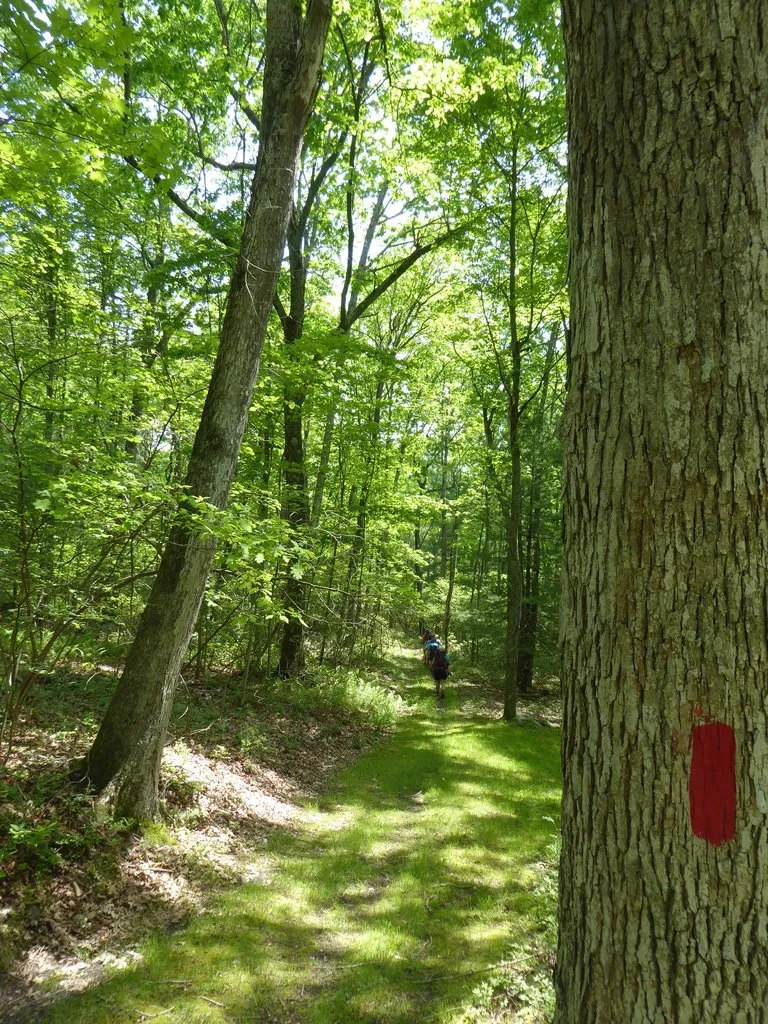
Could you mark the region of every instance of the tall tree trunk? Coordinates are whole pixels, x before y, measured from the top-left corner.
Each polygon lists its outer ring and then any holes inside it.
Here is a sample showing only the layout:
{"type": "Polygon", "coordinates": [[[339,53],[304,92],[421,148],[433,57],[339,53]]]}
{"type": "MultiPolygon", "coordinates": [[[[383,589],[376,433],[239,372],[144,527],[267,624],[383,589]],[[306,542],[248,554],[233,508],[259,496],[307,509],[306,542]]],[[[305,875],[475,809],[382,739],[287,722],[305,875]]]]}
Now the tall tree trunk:
{"type": "MultiPolygon", "coordinates": [[[[305,398],[304,387],[294,387],[286,385],[284,406],[285,442],[283,457],[283,482],[281,518],[295,530],[300,530],[309,523],[302,426],[302,409],[305,398]]],[[[307,590],[298,573],[298,557],[293,557],[286,567],[283,598],[288,619],[283,628],[277,674],[284,678],[297,674],[303,666],[303,639],[307,597],[307,590]]]]}
{"type": "MultiPolygon", "coordinates": [[[[285,431],[284,482],[289,500],[283,502],[281,517],[295,527],[319,522],[335,418],[335,407],[327,418],[317,484],[314,493],[311,518],[304,457],[306,444],[302,434],[302,408],[306,395],[305,386],[300,384],[287,389],[285,403],[285,431]]],[[[309,260],[309,246],[306,235],[309,218],[323,183],[342,153],[340,147],[326,156],[317,175],[313,174],[307,197],[301,211],[295,208],[288,233],[291,279],[291,299],[289,315],[284,319],[284,334],[286,343],[293,345],[302,335],[306,306],[305,299],[309,260]]],[[[285,678],[298,674],[304,664],[304,621],[310,596],[305,582],[295,572],[293,559],[286,568],[286,580],[283,593],[289,618],[283,629],[278,673],[285,678]]],[[[352,291],[347,309],[347,294],[350,286],[354,237],[352,214],[357,143],[357,134],[353,131],[349,153],[350,176],[347,198],[348,230],[348,268],[341,299],[342,330],[348,330],[357,300],[356,291],[352,291]]],[[[367,85],[374,68],[369,59],[370,40],[365,47],[359,79],[352,90],[354,121],[359,119],[367,85]]],[[[360,266],[365,266],[373,239],[366,237],[360,266]]],[[[383,209],[383,200],[375,209],[374,231],[383,209]]]]}
{"type": "Polygon", "coordinates": [[[564,0],[569,99],[571,380],[563,426],[565,522],[561,642],[564,694],[564,781],[557,1023],[763,1024],[768,1006],[768,754],[765,701],[768,672],[768,392],[768,113],[761,84],[768,81],[766,14],[762,0],[650,0],[642,4],[564,0]]]}
{"type": "MultiPolygon", "coordinates": [[[[55,264],[52,259],[47,268],[43,278],[45,311],[49,357],[50,361],[46,373],[46,398],[49,403],[53,404],[56,371],[57,363],[56,358],[56,346],[58,334],[58,301],[59,297],[58,276],[55,264]]],[[[54,415],[51,407],[47,405],[44,416],[43,438],[50,445],[53,440],[54,415]]]]}
{"type": "Polygon", "coordinates": [[[337,409],[335,401],[327,412],[317,475],[313,495],[310,523],[315,530],[319,525],[326,482],[328,473],[337,409]]]}
{"type": "Polygon", "coordinates": [[[440,444],[441,487],[440,492],[441,503],[440,520],[440,578],[445,578],[448,572],[448,535],[447,502],[448,469],[449,455],[449,430],[447,422],[443,427],[441,435],[440,444]]]}
{"type": "Polygon", "coordinates": [[[517,323],[517,236],[518,192],[518,151],[516,141],[514,145],[510,185],[508,273],[509,329],[510,334],[509,351],[511,371],[504,383],[507,399],[508,446],[510,467],[509,492],[505,513],[506,539],[506,633],[505,656],[505,695],[503,717],[507,721],[515,719],[518,693],[518,653],[520,620],[522,601],[522,584],[519,541],[522,504],[521,477],[521,459],[519,433],[520,420],[521,346],[517,323]]]}
{"type": "Polygon", "coordinates": [[[503,477],[496,469],[491,453],[498,449],[493,427],[495,409],[484,406],[482,410],[484,433],[489,454],[488,471],[499,500],[505,527],[505,555],[498,567],[499,578],[503,577],[506,608],[504,659],[505,692],[503,718],[508,721],[515,719],[518,693],[518,651],[522,593],[520,546],[520,528],[522,505],[521,480],[521,458],[519,437],[522,348],[517,322],[517,273],[518,165],[519,138],[515,137],[512,144],[510,167],[507,178],[509,201],[507,229],[507,306],[509,341],[507,346],[501,348],[490,328],[489,336],[505,397],[505,414],[507,431],[505,456],[506,466],[503,477]]]}
{"type": "MultiPolygon", "coordinates": [[[[282,466],[283,478],[281,517],[295,531],[299,531],[309,523],[303,420],[302,414],[306,391],[303,381],[294,379],[289,370],[284,390],[284,446],[282,466]]],[[[298,557],[293,557],[286,567],[283,594],[288,620],[283,628],[277,674],[284,678],[297,674],[303,665],[303,637],[307,595],[306,589],[298,574],[298,557]]],[[[290,311],[283,321],[284,345],[296,372],[295,345],[302,335],[306,308],[306,286],[308,263],[304,248],[304,229],[297,210],[294,206],[287,236],[290,268],[291,294],[290,311]]]]}
{"type": "Polygon", "coordinates": [[[515,436],[513,456],[514,463],[512,485],[510,489],[509,506],[504,517],[506,537],[506,556],[504,569],[506,608],[505,671],[505,693],[503,718],[508,721],[515,720],[518,694],[518,684],[517,675],[520,616],[522,601],[522,581],[518,545],[520,518],[520,468],[519,445],[515,436]]]}
{"type": "Polygon", "coordinates": [[[458,521],[455,517],[452,524],[448,574],[448,584],[444,609],[442,631],[444,646],[447,651],[449,645],[449,632],[451,620],[452,603],[455,581],[458,550],[458,521]]]}
{"type": "Polygon", "coordinates": [[[555,326],[550,334],[547,348],[537,412],[531,462],[531,476],[528,519],[524,548],[523,585],[519,638],[518,663],[518,679],[519,691],[524,694],[529,693],[532,685],[538,626],[541,555],[541,494],[544,465],[541,450],[544,440],[550,375],[554,359],[556,341],[559,329],[555,326]]]}
{"type": "Polygon", "coordinates": [[[216,544],[199,526],[199,501],[219,509],[225,507],[236,467],[283,252],[300,143],[316,95],[332,0],[309,0],[305,18],[294,0],[267,0],[266,40],[261,144],[238,259],[230,287],[218,352],[185,482],[189,497],[176,519],[162,557],[159,570],[116,691],[87,758],[86,771],[90,781],[99,791],[111,784],[116,788],[115,806],[117,815],[144,819],[156,815],[159,768],[177,677],[196,619],[216,544]]]}

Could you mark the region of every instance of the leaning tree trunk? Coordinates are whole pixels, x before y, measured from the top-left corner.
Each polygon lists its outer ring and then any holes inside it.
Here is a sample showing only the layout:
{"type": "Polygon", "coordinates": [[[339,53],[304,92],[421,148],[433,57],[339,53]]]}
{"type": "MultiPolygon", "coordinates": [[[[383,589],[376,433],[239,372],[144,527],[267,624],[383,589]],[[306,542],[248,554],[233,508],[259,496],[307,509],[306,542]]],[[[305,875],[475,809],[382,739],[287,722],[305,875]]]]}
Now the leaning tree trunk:
{"type": "Polygon", "coordinates": [[[563,830],[557,1024],[757,1024],[766,1020],[768,1000],[768,752],[765,699],[768,670],[768,347],[768,104],[768,34],[763,0],[648,0],[644,3],[564,1],[569,106],[572,376],[563,427],[565,520],[561,645],[565,701],[563,830]]]}
{"type": "Polygon", "coordinates": [[[238,260],[232,279],[218,352],[185,483],[187,494],[165,548],[157,576],[121,678],[87,759],[86,775],[98,791],[114,784],[116,814],[136,818],[155,816],[159,769],[177,676],[193,630],[216,543],[199,525],[201,501],[217,510],[225,507],[236,467],[283,252],[300,143],[317,89],[332,0],[309,0],[305,18],[295,0],[268,0],[261,143],[238,260]]]}

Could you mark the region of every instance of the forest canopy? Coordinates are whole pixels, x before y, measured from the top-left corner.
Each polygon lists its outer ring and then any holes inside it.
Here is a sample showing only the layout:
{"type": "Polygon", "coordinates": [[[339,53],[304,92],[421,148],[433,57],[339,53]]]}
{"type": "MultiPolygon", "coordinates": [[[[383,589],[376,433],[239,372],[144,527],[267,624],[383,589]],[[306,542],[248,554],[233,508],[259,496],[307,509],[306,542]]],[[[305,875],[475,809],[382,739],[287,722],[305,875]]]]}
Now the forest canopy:
{"type": "Polygon", "coordinates": [[[234,482],[225,508],[189,493],[185,478],[224,318],[264,126],[264,9],[247,3],[14,3],[3,4],[0,132],[2,485],[0,489],[0,654],[4,679],[4,744],[33,681],[72,661],[121,663],[130,644],[179,504],[218,545],[188,654],[199,676],[212,669],[245,673],[251,685],[274,674],[301,677],[307,662],[342,663],[380,651],[394,630],[416,631],[421,620],[441,626],[452,649],[470,662],[492,661],[514,686],[530,687],[534,653],[554,664],[559,533],[557,425],[565,380],[564,112],[561,44],[554,6],[542,3],[340,3],[328,34],[322,78],[302,143],[283,260],[234,482]]]}
{"type": "Polygon", "coordinates": [[[419,1020],[427,1002],[445,1022],[551,1019],[557,1022],[763,1021],[768,998],[765,683],[768,662],[766,390],[768,153],[764,91],[768,68],[762,0],[508,0],[39,0],[0,0],[0,899],[0,936],[31,946],[38,904],[77,906],[84,889],[55,881],[97,849],[92,892],[107,892],[109,870],[147,855],[150,830],[190,821],[220,784],[249,791],[227,841],[268,806],[276,842],[263,841],[270,882],[236,890],[251,974],[204,979],[229,1003],[187,989],[187,955],[198,957],[201,933],[238,966],[213,914],[156,950],[179,970],[179,1005],[158,1007],[150,961],[82,1003],[100,1020],[102,993],[123,991],[130,1016],[224,1020],[259,1003],[311,1010],[313,1020],[419,1020]],[[483,1009],[466,1002],[465,978],[486,974],[483,1009]],[[253,925],[274,876],[281,901],[253,925]],[[333,774],[328,804],[307,804],[333,774]]]}

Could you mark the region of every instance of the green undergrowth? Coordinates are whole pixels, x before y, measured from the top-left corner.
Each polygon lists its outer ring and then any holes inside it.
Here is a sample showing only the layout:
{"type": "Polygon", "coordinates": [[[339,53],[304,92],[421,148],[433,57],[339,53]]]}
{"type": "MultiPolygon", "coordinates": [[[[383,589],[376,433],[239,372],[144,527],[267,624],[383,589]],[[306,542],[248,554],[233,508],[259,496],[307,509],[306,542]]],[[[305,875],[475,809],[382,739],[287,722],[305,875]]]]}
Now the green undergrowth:
{"type": "Polygon", "coordinates": [[[455,1024],[549,1024],[555,1012],[555,995],[553,981],[557,935],[558,868],[560,847],[559,838],[550,843],[541,866],[541,873],[532,891],[534,897],[533,926],[525,942],[510,945],[503,960],[495,965],[474,988],[468,1008],[455,1020],[455,1024]]]}
{"type": "Polygon", "coordinates": [[[547,974],[552,943],[554,842],[559,804],[559,731],[530,723],[509,725],[497,720],[459,715],[461,686],[451,685],[442,708],[437,705],[429,677],[412,652],[394,666],[412,713],[401,716],[396,732],[337,775],[318,800],[306,804],[302,822],[290,830],[274,830],[266,846],[268,870],[264,880],[228,891],[182,932],[157,936],[143,946],[141,961],[85,994],[60,1001],[44,1018],[51,1022],[132,1022],[158,1016],[165,1022],[222,1024],[248,1021],[281,1024],[407,1024],[431,1021],[452,1024],[498,1020],[542,1022],[547,1019],[547,974]]]}
{"type": "MultiPolygon", "coordinates": [[[[90,666],[72,666],[70,673],[48,678],[34,689],[19,724],[15,749],[0,773],[0,974],[11,967],[15,958],[27,947],[55,945],[58,951],[76,947],[88,935],[90,908],[76,895],[71,915],[62,911],[61,886],[89,893],[91,903],[97,903],[101,892],[114,894],[125,859],[139,844],[152,849],[154,828],[137,837],[134,822],[114,822],[69,780],[70,764],[85,752],[115,686],[116,675],[90,666]],[[53,922],[53,909],[64,915],[53,922]]],[[[178,688],[170,730],[175,749],[203,755],[212,766],[225,763],[246,774],[253,769],[272,769],[293,788],[311,789],[339,763],[343,764],[395,727],[402,705],[385,663],[368,671],[313,667],[302,684],[254,679],[248,685],[238,676],[210,677],[200,682],[182,680],[178,688]]],[[[165,835],[182,826],[199,826],[201,815],[198,805],[204,787],[172,765],[164,764],[161,780],[165,835]]],[[[134,898],[120,889],[117,900],[134,898]]]]}
{"type": "Polygon", "coordinates": [[[377,676],[361,669],[349,669],[345,668],[325,669],[314,667],[308,673],[301,687],[289,681],[275,683],[266,691],[264,699],[274,707],[282,707],[298,713],[311,713],[317,711],[343,713],[351,719],[366,722],[374,728],[382,729],[393,728],[402,709],[402,700],[395,687],[384,687],[377,676]]]}

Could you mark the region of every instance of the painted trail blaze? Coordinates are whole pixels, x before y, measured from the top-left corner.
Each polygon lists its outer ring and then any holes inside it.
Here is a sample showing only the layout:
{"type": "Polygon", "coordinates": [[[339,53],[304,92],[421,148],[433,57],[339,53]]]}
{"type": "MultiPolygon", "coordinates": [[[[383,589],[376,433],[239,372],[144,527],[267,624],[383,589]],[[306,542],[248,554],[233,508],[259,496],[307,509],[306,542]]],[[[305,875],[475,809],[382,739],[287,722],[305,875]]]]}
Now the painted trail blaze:
{"type": "Polygon", "coordinates": [[[694,726],[692,736],[692,756],[690,773],[689,792],[691,828],[695,835],[717,846],[733,840],[735,833],[736,809],[735,750],[735,735],[731,726],[715,722],[694,726]]]}

